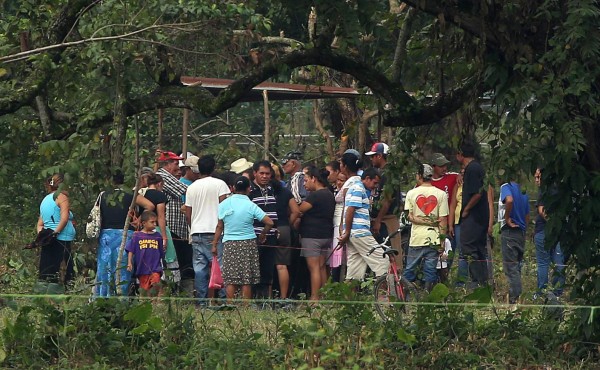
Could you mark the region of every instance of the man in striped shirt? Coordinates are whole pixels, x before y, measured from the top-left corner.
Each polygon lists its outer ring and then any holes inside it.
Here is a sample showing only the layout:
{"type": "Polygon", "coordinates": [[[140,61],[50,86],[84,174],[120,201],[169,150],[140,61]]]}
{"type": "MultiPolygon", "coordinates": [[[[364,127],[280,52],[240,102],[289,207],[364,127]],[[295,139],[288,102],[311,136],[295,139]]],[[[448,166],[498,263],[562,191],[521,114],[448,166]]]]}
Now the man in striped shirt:
{"type": "Polygon", "coordinates": [[[344,206],[345,206],[343,225],[343,232],[339,239],[341,244],[347,244],[347,270],[346,279],[351,280],[363,280],[368,266],[378,277],[387,273],[389,266],[389,260],[383,257],[382,250],[377,248],[372,254],[367,255],[371,248],[377,243],[371,232],[370,213],[369,215],[370,203],[370,192],[378,186],[380,180],[380,176],[374,168],[365,169],[360,179],[356,177],[351,178],[345,198],[344,206]]]}
{"type": "MultiPolygon", "coordinates": [[[[255,296],[262,298],[271,298],[272,286],[275,264],[275,249],[277,245],[276,227],[278,218],[276,200],[274,193],[274,189],[269,185],[272,175],[272,170],[270,162],[264,160],[253,164],[253,170],[254,180],[251,184],[251,189],[248,197],[265,212],[268,217],[276,224],[267,235],[267,239],[264,245],[259,245],[260,282],[259,286],[255,287],[255,296]]],[[[255,221],[254,228],[257,238],[265,226],[262,222],[255,221]]]]}

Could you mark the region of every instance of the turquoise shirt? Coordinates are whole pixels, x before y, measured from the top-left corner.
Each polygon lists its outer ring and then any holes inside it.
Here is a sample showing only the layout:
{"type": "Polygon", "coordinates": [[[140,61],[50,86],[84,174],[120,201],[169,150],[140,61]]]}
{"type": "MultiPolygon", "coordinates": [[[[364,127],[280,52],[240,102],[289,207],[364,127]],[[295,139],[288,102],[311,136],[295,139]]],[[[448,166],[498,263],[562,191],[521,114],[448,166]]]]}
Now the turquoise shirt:
{"type": "MultiPolygon", "coordinates": [[[[56,203],[54,197],[54,193],[49,193],[43,200],[40,205],[40,214],[45,228],[49,228],[55,231],[60,221],[60,207],[56,203]]],[[[69,219],[63,230],[58,234],[57,239],[63,241],[71,241],[75,239],[76,232],[72,222],[73,215],[69,210],[69,219]]]]}
{"type": "Polygon", "coordinates": [[[248,240],[256,238],[253,225],[255,219],[260,221],[265,217],[266,213],[250,200],[246,195],[238,194],[233,194],[220,203],[218,209],[218,218],[224,222],[224,229],[223,242],[230,241],[248,240]]]}
{"type": "MultiPolygon", "coordinates": [[[[193,181],[188,179],[184,177],[182,177],[178,180],[182,183],[189,187],[193,182],[193,181]]],[[[182,199],[182,201],[185,205],[186,196],[184,193],[181,197],[182,199]]]]}

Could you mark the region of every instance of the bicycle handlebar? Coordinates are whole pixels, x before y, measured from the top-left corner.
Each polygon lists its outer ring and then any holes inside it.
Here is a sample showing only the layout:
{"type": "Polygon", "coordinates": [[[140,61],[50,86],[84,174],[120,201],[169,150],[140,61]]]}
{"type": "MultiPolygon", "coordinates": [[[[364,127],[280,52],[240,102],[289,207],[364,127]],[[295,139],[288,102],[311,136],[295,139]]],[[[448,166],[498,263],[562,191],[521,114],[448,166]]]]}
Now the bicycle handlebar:
{"type": "Polygon", "coordinates": [[[387,244],[388,241],[395,236],[401,232],[403,230],[400,228],[394,232],[393,233],[388,235],[382,242],[371,248],[369,252],[366,255],[368,256],[372,254],[376,249],[381,248],[386,249],[386,248],[390,249],[390,248],[387,244]]]}

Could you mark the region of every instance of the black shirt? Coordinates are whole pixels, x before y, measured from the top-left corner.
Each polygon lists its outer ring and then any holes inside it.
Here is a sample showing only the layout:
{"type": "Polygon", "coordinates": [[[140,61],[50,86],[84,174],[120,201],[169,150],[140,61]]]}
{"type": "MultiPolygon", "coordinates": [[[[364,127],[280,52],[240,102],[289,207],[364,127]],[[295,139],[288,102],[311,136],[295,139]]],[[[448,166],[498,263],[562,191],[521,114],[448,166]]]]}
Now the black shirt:
{"type": "MultiPolygon", "coordinates": [[[[102,194],[100,205],[101,219],[101,229],[123,229],[129,208],[133,198],[133,194],[124,191],[120,189],[113,190],[107,191],[102,194]]],[[[135,228],[130,227],[131,231],[135,228]]]]}
{"type": "Polygon", "coordinates": [[[305,201],[311,204],[312,208],[305,213],[302,217],[300,227],[300,233],[303,238],[328,239],[333,237],[333,217],[335,209],[335,199],[332,192],[328,189],[322,189],[310,193],[307,197],[305,201]]]}
{"type": "MultiPolygon", "coordinates": [[[[371,218],[377,218],[381,204],[380,203],[381,198],[383,194],[383,190],[386,182],[386,177],[383,173],[380,178],[380,182],[377,188],[373,190],[371,195],[372,201],[372,206],[370,212],[371,218]]],[[[390,200],[391,202],[386,215],[394,214],[395,210],[399,207],[402,198],[400,189],[393,189],[392,195],[390,200]]]]}
{"type": "Polygon", "coordinates": [[[162,192],[155,189],[147,189],[146,194],[145,192],[144,197],[153,203],[156,208],[158,204],[162,204],[162,203],[166,204],[168,200],[166,195],[162,192]]]}
{"type": "MultiPolygon", "coordinates": [[[[489,209],[487,197],[487,190],[484,186],[485,172],[483,168],[479,162],[474,160],[469,163],[465,169],[464,175],[462,199],[462,209],[464,210],[466,206],[474,195],[480,193],[481,197],[474,207],[469,210],[469,218],[473,217],[475,221],[481,225],[489,225],[489,209]]],[[[461,223],[463,218],[461,214],[461,223]]]]}
{"type": "Polygon", "coordinates": [[[289,226],[289,211],[288,213],[289,205],[289,200],[294,199],[294,198],[290,190],[282,186],[276,191],[275,195],[277,208],[277,218],[278,216],[277,225],[280,226],[289,226]]]}

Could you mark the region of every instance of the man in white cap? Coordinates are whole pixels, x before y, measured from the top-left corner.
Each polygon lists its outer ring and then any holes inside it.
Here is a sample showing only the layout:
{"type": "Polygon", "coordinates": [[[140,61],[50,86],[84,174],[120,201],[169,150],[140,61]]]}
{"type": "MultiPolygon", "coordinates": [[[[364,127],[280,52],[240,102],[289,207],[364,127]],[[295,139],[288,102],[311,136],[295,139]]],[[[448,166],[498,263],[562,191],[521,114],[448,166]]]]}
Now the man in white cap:
{"type": "MultiPolygon", "coordinates": [[[[179,166],[182,168],[183,175],[180,179],[180,182],[184,183],[185,185],[190,186],[193,182],[199,178],[199,174],[198,163],[199,157],[193,155],[189,155],[183,162],[183,166],[179,166]]],[[[183,200],[185,203],[185,195],[183,200]]]]}
{"type": "MultiPolygon", "coordinates": [[[[372,166],[380,171],[381,180],[377,188],[371,194],[372,205],[370,213],[371,217],[371,229],[375,238],[380,242],[391,233],[399,229],[399,220],[397,215],[395,215],[395,211],[399,208],[402,197],[399,189],[395,188],[390,192],[384,194],[383,190],[386,183],[386,177],[383,171],[387,163],[387,157],[389,153],[389,145],[379,142],[373,144],[370,151],[364,154],[370,158],[372,166]]],[[[391,247],[398,251],[401,257],[403,254],[401,243],[401,237],[399,233],[391,240],[391,247]]],[[[398,258],[398,262],[402,263],[402,258],[398,258]]]]}

